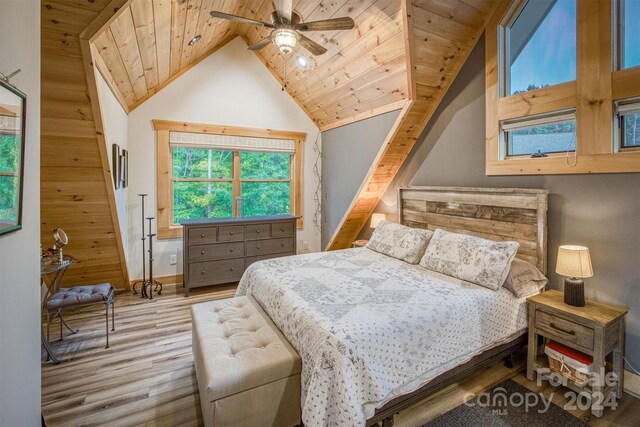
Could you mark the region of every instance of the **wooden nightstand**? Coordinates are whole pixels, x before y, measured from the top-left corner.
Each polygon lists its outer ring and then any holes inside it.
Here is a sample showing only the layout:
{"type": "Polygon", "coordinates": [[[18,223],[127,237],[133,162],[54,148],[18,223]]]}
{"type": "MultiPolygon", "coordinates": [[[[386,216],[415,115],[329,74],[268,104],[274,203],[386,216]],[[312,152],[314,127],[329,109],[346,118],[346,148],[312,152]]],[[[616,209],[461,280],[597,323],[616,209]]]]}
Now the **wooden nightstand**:
{"type": "Polygon", "coordinates": [[[352,243],[352,248],[363,247],[364,247],[367,245],[368,241],[367,239],[360,239],[362,240],[357,240],[353,242],[352,243]]]}
{"type": "Polygon", "coordinates": [[[592,356],[593,360],[593,372],[599,372],[603,369],[607,372],[614,372],[619,380],[613,385],[582,385],[567,380],[567,386],[578,393],[585,392],[591,396],[591,411],[594,416],[601,417],[603,410],[601,406],[593,404],[605,402],[608,395],[615,392],[615,397],[620,398],[623,390],[624,362],[625,316],[628,311],[627,307],[618,307],[587,300],[585,307],[575,307],[564,304],[563,293],[556,290],[550,290],[528,298],[528,319],[529,323],[527,377],[531,381],[536,381],[536,374],[545,376],[539,369],[549,368],[546,356],[538,356],[538,335],[543,336],[545,340],[555,341],[592,356]],[[600,392],[604,398],[598,402],[593,396],[600,392]],[[612,364],[607,364],[606,357],[612,353],[612,364]]]}

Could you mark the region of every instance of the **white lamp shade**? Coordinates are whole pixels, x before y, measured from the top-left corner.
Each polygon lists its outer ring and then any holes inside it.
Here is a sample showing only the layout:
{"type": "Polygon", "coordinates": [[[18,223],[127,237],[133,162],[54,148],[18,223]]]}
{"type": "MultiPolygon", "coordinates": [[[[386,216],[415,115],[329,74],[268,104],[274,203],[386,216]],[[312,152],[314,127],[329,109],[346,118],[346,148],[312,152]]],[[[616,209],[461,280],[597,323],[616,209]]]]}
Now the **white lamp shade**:
{"type": "Polygon", "coordinates": [[[386,220],[386,215],[381,213],[373,213],[371,219],[371,223],[370,227],[372,228],[376,228],[379,224],[381,221],[386,220]]]}
{"type": "Polygon", "coordinates": [[[278,47],[281,52],[286,54],[291,52],[298,42],[298,37],[295,31],[285,29],[281,29],[279,30],[275,30],[275,33],[273,37],[273,43],[278,47]]]}
{"type": "Polygon", "coordinates": [[[563,245],[559,247],[556,268],[556,273],[566,277],[581,278],[593,277],[593,272],[589,249],[583,246],[569,245],[563,245]]]}

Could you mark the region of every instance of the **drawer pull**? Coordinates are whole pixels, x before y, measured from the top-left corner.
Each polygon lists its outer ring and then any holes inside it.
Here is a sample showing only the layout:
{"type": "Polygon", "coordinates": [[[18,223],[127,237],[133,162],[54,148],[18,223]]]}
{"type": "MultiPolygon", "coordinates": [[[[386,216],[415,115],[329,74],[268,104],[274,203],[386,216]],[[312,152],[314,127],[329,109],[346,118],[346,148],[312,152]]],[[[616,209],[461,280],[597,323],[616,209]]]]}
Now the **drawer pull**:
{"type": "Polygon", "coordinates": [[[234,232],[232,231],[229,233],[232,237],[234,234],[234,232]]]}
{"type": "Polygon", "coordinates": [[[205,235],[203,232],[201,235],[201,238],[204,238],[205,236],[205,235]]]}
{"type": "Polygon", "coordinates": [[[279,229],[284,232],[286,230],[284,229],[286,228],[282,227],[279,229]]]}
{"type": "Polygon", "coordinates": [[[234,252],[234,248],[230,248],[230,250],[229,248],[230,252],[234,252]]]}
{"type": "Polygon", "coordinates": [[[204,275],[205,274],[205,270],[204,269],[201,271],[201,275],[204,275]]]}
{"type": "Polygon", "coordinates": [[[257,244],[256,249],[260,249],[260,245],[258,245],[257,244]]]}
{"type": "Polygon", "coordinates": [[[287,244],[285,242],[281,242],[281,246],[283,247],[287,244]]]}
{"type": "Polygon", "coordinates": [[[258,228],[256,231],[257,234],[260,234],[260,230],[258,228]]]}
{"type": "Polygon", "coordinates": [[[230,271],[234,271],[234,267],[232,267],[231,266],[230,271]]]}
{"type": "Polygon", "coordinates": [[[577,334],[576,333],[575,330],[569,330],[559,327],[554,323],[550,323],[550,327],[566,334],[573,335],[577,334]]]}
{"type": "Polygon", "coordinates": [[[204,255],[205,253],[204,249],[203,251],[202,249],[201,254],[204,255]]]}

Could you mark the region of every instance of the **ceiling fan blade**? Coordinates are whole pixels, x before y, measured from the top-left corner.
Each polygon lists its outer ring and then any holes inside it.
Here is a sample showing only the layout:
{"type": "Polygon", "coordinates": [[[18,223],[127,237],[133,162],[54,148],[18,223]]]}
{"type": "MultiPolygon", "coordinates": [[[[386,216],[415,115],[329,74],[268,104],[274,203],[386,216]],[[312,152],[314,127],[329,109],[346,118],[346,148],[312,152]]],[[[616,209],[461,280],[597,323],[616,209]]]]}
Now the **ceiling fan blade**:
{"type": "Polygon", "coordinates": [[[276,10],[279,16],[287,23],[291,22],[293,9],[293,0],[274,0],[273,2],[276,10]]]}
{"type": "Polygon", "coordinates": [[[352,18],[348,17],[342,17],[340,18],[335,18],[324,20],[315,21],[300,23],[296,28],[297,30],[302,31],[325,31],[342,30],[346,30],[354,28],[355,24],[352,18]]]}
{"type": "Polygon", "coordinates": [[[299,40],[300,45],[308,50],[314,55],[318,56],[323,54],[328,50],[314,41],[301,34],[298,34],[299,40]]]}
{"type": "Polygon", "coordinates": [[[271,35],[269,36],[264,38],[256,43],[249,46],[248,49],[253,51],[262,49],[268,45],[272,42],[272,37],[271,35]]]}
{"type": "Polygon", "coordinates": [[[213,17],[229,20],[237,22],[260,26],[264,27],[273,28],[273,24],[263,22],[226,13],[217,11],[211,11],[210,14],[213,17]]]}

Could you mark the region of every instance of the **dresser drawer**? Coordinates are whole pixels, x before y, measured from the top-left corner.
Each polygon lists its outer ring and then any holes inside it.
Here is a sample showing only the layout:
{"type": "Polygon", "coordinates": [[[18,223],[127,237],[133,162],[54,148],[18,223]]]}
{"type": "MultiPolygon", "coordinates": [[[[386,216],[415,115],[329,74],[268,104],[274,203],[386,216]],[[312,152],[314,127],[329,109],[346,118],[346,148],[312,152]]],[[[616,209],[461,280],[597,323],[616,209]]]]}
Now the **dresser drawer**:
{"type": "Polygon", "coordinates": [[[271,224],[252,224],[246,226],[245,236],[247,240],[259,239],[263,238],[267,238],[271,237],[271,224]]]}
{"type": "Polygon", "coordinates": [[[244,241],[244,226],[223,226],[218,228],[218,242],[244,241]]]}
{"type": "Polygon", "coordinates": [[[211,284],[226,283],[240,280],[245,269],[244,265],[245,261],[244,257],[235,259],[194,263],[189,265],[189,278],[190,284],[211,284]]]}
{"type": "Polygon", "coordinates": [[[241,257],[245,256],[244,243],[242,242],[230,242],[226,243],[222,243],[203,245],[190,245],[188,249],[188,258],[189,262],[210,260],[215,259],[221,259],[241,257]]]}
{"type": "Polygon", "coordinates": [[[555,337],[578,345],[590,350],[593,349],[594,333],[593,329],[582,325],[539,310],[535,312],[535,327],[547,337],[553,339],[555,337]]]}
{"type": "Polygon", "coordinates": [[[194,244],[211,243],[217,241],[217,227],[199,227],[195,228],[189,228],[188,231],[189,245],[194,244]]]}
{"type": "Polygon", "coordinates": [[[247,256],[253,256],[288,253],[293,251],[294,246],[294,242],[293,238],[283,238],[281,239],[272,239],[247,242],[246,252],[247,256]]]}
{"type": "Polygon", "coordinates": [[[247,257],[246,260],[246,267],[258,261],[266,260],[271,259],[295,255],[293,252],[289,253],[273,254],[259,256],[247,257]]]}
{"type": "Polygon", "coordinates": [[[295,231],[295,227],[294,222],[288,222],[284,223],[272,223],[272,237],[286,237],[293,236],[295,231]]]}

